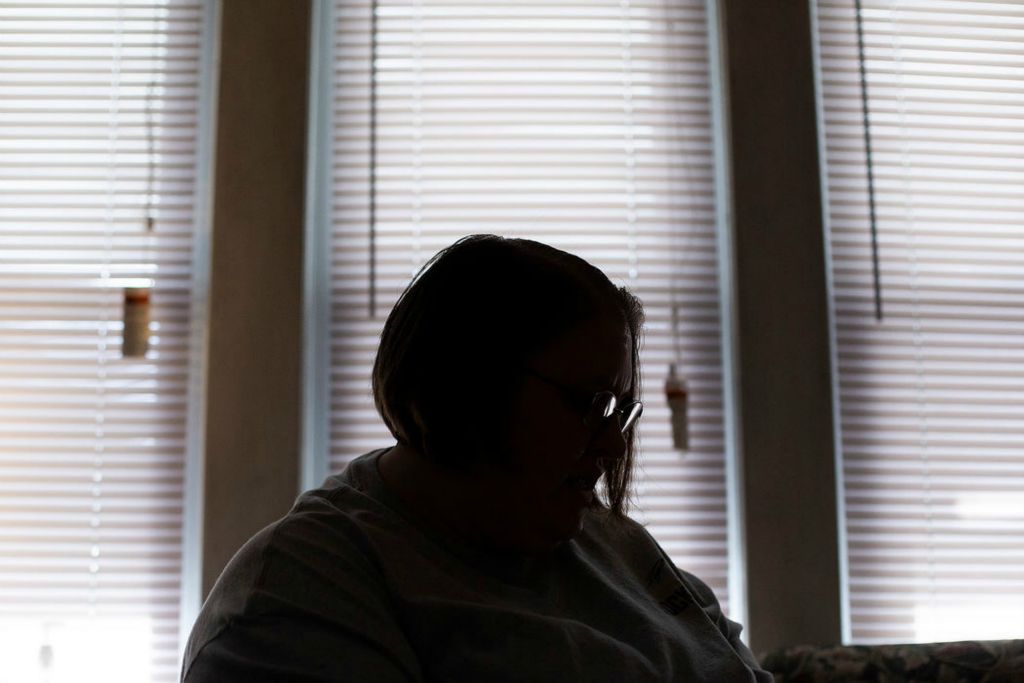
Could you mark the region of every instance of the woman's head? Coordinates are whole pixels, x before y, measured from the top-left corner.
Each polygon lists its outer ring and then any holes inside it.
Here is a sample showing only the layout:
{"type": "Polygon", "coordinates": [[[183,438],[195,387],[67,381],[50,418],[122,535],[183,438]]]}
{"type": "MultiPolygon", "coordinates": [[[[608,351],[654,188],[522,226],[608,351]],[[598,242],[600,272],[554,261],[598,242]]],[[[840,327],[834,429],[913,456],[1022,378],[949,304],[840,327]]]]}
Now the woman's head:
{"type": "Polygon", "coordinates": [[[538,475],[556,477],[561,467],[570,475],[586,476],[594,469],[583,458],[588,455],[604,470],[609,509],[623,514],[630,484],[635,442],[634,429],[611,440],[602,435],[604,424],[596,430],[569,416],[587,409],[579,406],[597,391],[614,389],[620,401],[639,398],[638,346],[643,317],[641,303],[624,288],[615,287],[601,271],[578,257],[534,241],[478,235],[466,237],[438,253],[410,284],[386,320],[373,372],[375,406],[398,441],[438,464],[461,470],[482,466],[523,474],[523,468],[534,466],[552,470],[538,475]],[[621,444],[621,453],[611,453],[615,439],[621,444]]]}

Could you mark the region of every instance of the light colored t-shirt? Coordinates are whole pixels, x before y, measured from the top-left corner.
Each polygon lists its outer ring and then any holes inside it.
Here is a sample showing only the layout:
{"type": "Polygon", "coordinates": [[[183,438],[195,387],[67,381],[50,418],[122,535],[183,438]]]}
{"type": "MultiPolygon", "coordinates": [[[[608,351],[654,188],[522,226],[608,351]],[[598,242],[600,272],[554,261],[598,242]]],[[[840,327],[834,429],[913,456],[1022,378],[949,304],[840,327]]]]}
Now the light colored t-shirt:
{"type": "Polygon", "coordinates": [[[318,489],[303,494],[285,517],[258,533],[237,552],[215,585],[193,629],[185,655],[182,680],[188,683],[459,681],[478,683],[557,681],[771,683],[771,675],[761,670],[738,636],[741,627],[725,618],[711,590],[695,577],[676,568],[646,530],[635,522],[617,520],[597,511],[588,511],[582,533],[543,559],[512,561],[473,551],[421,528],[387,491],[376,467],[382,449],[362,456],[318,489]]]}

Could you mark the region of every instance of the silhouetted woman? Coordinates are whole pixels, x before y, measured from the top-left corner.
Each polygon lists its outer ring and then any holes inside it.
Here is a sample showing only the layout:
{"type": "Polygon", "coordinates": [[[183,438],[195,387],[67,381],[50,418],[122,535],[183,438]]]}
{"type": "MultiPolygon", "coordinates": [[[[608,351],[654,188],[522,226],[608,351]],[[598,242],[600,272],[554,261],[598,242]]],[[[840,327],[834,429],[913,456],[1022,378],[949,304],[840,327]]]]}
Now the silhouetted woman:
{"type": "Polygon", "coordinates": [[[711,590],[696,577],[676,568],[649,533],[625,515],[634,462],[635,422],[640,415],[638,350],[643,314],[639,300],[580,258],[536,242],[484,235],[465,238],[435,256],[404,293],[386,321],[372,374],[375,404],[398,444],[362,455],[320,489],[304,493],[285,517],[258,533],[234,557],[213,589],[194,628],[186,653],[183,679],[189,683],[287,681],[305,682],[366,681],[604,681],[771,682],[738,638],[740,627],[724,617],[711,590]]]}

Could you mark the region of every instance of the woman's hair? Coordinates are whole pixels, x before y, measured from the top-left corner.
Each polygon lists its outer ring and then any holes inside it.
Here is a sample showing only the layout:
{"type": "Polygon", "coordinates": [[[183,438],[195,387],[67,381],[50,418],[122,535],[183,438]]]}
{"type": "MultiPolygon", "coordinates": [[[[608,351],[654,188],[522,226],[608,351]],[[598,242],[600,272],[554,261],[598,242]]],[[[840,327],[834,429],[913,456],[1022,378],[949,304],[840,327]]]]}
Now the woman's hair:
{"type": "MultiPolygon", "coordinates": [[[[424,266],[403,293],[385,322],[373,370],[373,391],[376,408],[398,442],[416,450],[435,462],[458,468],[498,455],[486,447],[500,438],[503,422],[522,381],[522,368],[528,359],[575,326],[607,314],[620,316],[630,335],[633,373],[630,390],[639,399],[639,342],[644,313],[640,301],[624,287],[616,287],[604,273],[579,257],[535,241],[473,234],[440,251],[424,266]]],[[[607,505],[612,514],[623,515],[628,507],[636,442],[635,429],[626,435],[627,453],[605,474],[607,505]]]]}

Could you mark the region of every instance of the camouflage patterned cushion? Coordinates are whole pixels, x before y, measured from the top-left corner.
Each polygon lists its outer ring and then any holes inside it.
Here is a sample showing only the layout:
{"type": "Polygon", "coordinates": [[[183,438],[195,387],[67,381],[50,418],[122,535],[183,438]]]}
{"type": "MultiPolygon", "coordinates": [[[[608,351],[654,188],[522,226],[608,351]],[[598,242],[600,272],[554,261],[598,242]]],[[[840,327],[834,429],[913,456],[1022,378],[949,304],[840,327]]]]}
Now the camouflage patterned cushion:
{"type": "Polygon", "coordinates": [[[774,652],[760,658],[764,669],[773,672],[777,683],[999,683],[1024,683],[1024,640],[1004,640],[1000,641],[969,641],[927,644],[825,647],[798,646],[774,652]]]}

